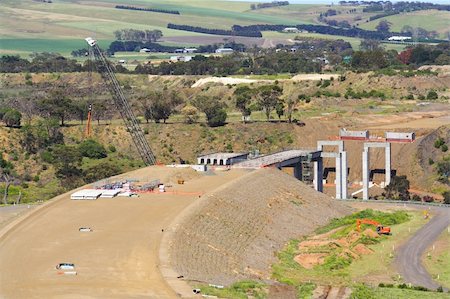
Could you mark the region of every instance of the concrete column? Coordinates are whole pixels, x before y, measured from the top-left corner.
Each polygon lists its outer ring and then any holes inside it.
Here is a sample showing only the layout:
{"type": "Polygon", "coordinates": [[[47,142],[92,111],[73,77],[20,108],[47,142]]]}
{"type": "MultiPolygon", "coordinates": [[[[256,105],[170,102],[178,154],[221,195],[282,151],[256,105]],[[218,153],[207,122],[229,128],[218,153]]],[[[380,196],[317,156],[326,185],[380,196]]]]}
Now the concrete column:
{"type": "Polygon", "coordinates": [[[342,165],[342,199],[347,199],[348,197],[348,170],[347,159],[347,155],[346,151],[344,151],[341,153],[342,165]]]}
{"type": "Polygon", "coordinates": [[[318,160],[316,161],[314,161],[314,188],[316,191],[323,192],[323,162],[322,157],[320,157],[316,159],[318,160]]]}
{"type": "Polygon", "coordinates": [[[301,161],[295,164],[294,165],[294,177],[298,179],[298,180],[302,180],[302,168],[301,161]]]}
{"type": "Polygon", "coordinates": [[[385,149],[385,184],[386,186],[390,184],[391,180],[391,143],[387,143],[385,149]]]}
{"type": "Polygon", "coordinates": [[[369,198],[369,189],[370,163],[369,158],[370,160],[369,153],[369,148],[364,148],[364,150],[362,156],[362,162],[363,190],[363,200],[368,200],[369,198]]]}
{"type": "Polygon", "coordinates": [[[343,198],[342,197],[342,165],[341,161],[342,161],[341,157],[341,153],[339,152],[336,158],[336,197],[334,198],[339,199],[343,198]]]}

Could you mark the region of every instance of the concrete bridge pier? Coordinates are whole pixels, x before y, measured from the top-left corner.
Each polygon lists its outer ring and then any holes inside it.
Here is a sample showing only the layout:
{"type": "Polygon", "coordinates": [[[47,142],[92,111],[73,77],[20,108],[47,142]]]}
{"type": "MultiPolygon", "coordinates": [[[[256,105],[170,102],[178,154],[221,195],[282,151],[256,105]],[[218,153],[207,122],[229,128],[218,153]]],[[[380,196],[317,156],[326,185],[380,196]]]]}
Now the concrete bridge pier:
{"type": "Polygon", "coordinates": [[[294,177],[300,180],[302,180],[303,176],[302,178],[302,161],[301,159],[299,163],[294,164],[293,169],[294,167],[294,177]]]}
{"type": "Polygon", "coordinates": [[[315,190],[319,192],[323,192],[323,159],[324,158],[320,157],[315,161],[314,162],[314,186],[315,190]]]}

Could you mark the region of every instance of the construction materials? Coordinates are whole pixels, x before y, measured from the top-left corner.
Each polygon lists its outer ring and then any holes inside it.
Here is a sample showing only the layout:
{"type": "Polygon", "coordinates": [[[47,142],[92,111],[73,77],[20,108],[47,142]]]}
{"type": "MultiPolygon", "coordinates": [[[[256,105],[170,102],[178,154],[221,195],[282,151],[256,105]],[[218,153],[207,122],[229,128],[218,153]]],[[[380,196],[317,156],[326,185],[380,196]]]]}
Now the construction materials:
{"type": "Polygon", "coordinates": [[[413,142],[415,139],[415,133],[413,132],[402,133],[400,132],[385,132],[386,143],[387,142],[402,142],[400,143],[409,142],[413,142]]]}
{"type": "Polygon", "coordinates": [[[342,129],[340,129],[339,136],[340,140],[368,140],[369,138],[369,132],[368,130],[360,131],[348,131],[344,128],[342,129]]]}
{"type": "Polygon", "coordinates": [[[142,159],[146,165],[154,165],[156,161],[155,157],[134,114],[128,101],[125,96],[109,62],[106,59],[101,50],[97,45],[97,41],[89,37],[85,39],[88,44],[97,63],[95,64],[99,73],[104,80],[114,100],[117,109],[120,113],[129,133],[130,133],[133,141],[142,159]]]}
{"type": "Polygon", "coordinates": [[[79,231],[82,232],[90,232],[94,231],[90,228],[86,227],[83,227],[79,228],[79,231]]]}
{"type": "Polygon", "coordinates": [[[101,190],[89,189],[84,189],[71,194],[71,200],[95,200],[99,198],[101,196],[102,192],[101,190]]]}
{"type": "Polygon", "coordinates": [[[120,192],[120,190],[116,189],[112,189],[114,190],[98,190],[101,191],[101,196],[99,197],[104,198],[113,198],[119,194],[120,192]]]}
{"type": "Polygon", "coordinates": [[[390,227],[381,225],[380,223],[374,220],[370,219],[357,219],[356,221],[357,227],[357,231],[360,232],[361,223],[362,224],[367,224],[374,225],[376,228],[376,232],[379,234],[384,234],[389,235],[391,234],[391,230],[390,227]]]}

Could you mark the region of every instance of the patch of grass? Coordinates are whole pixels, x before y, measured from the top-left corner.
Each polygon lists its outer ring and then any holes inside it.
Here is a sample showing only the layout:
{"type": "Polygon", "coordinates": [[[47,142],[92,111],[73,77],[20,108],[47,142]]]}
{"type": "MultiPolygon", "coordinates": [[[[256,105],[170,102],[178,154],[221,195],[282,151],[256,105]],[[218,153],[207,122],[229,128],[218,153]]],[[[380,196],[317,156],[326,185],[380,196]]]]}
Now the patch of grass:
{"type": "Polygon", "coordinates": [[[402,223],[408,221],[410,217],[407,212],[401,211],[397,211],[392,213],[388,213],[374,210],[370,209],[367,209],[350,215],[346,216],[342,218],[338,218],[332,219],[329,224],[316,230],[316,233],[320,234],[328,232],[336,228],[343,226],[351,225],[355,224],[357,219],[369,218],[375,220],[384,225],[393,225],[402,223]]]}
{"type": "Polygon", "coordinates": [[[424,266],[425,266],[434,279],[445,287],[450,288],[450,234],[445,230],[441,235],[438,240],[442,247],[443,248],[436,247],[435,251],[429,248],[430,256],[423,259],[424,266]]]}
{"type": "Polygon", "coordinates": [[[246,299],[250,297],[257,299],[261,299],[266,298],[268,293],[268,289],[265,284],[253,281],[242,281],[232,284],[231,286],[220,289],[207,285],[196,285],[195,288],[199,288],[202,294],[216,296],[220,298],[241,299],[246,299]]]}
{"type": "MultiPolygon", "coordinates": [[[[430,292],[419,291],[413,290],[393,288],[375,288],[371,290],[375,294],[374,298],[381,299],[393,299],[391,298],[400,299],[425,299],[423,298],[430,299],[447,299],[450,297],[448,293],[430,292]]],[[[364,297],[351,297],[357,299],[367,299],[364,297]]]]}
{"type": "Polygon", "coordinates": [[[316,285],[312,283],[307,283],[297,286],[297,298],[302,299],[308,299],[312,297],[313,292],[316,287],[316,285]]]}

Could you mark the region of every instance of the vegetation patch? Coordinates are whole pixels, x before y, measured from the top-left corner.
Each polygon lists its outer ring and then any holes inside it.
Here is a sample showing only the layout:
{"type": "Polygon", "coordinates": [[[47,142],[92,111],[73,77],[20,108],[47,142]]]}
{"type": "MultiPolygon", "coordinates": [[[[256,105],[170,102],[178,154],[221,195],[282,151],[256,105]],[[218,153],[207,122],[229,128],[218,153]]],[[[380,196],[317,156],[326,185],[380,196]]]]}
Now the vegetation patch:
{"type": "Polygon", "coordinates": [[[217,286],[207,285],[196,285],[195,288],[200,289],[201,293],[205,295],[216,296],[220,298],[241,299],[253,298],[258,299],[262,299],[267,297],[268,293],[268,286],[262,283],[251,281],[240,281],[242,282],[237,282],[227,287],[217,288],[217,286]]]}

